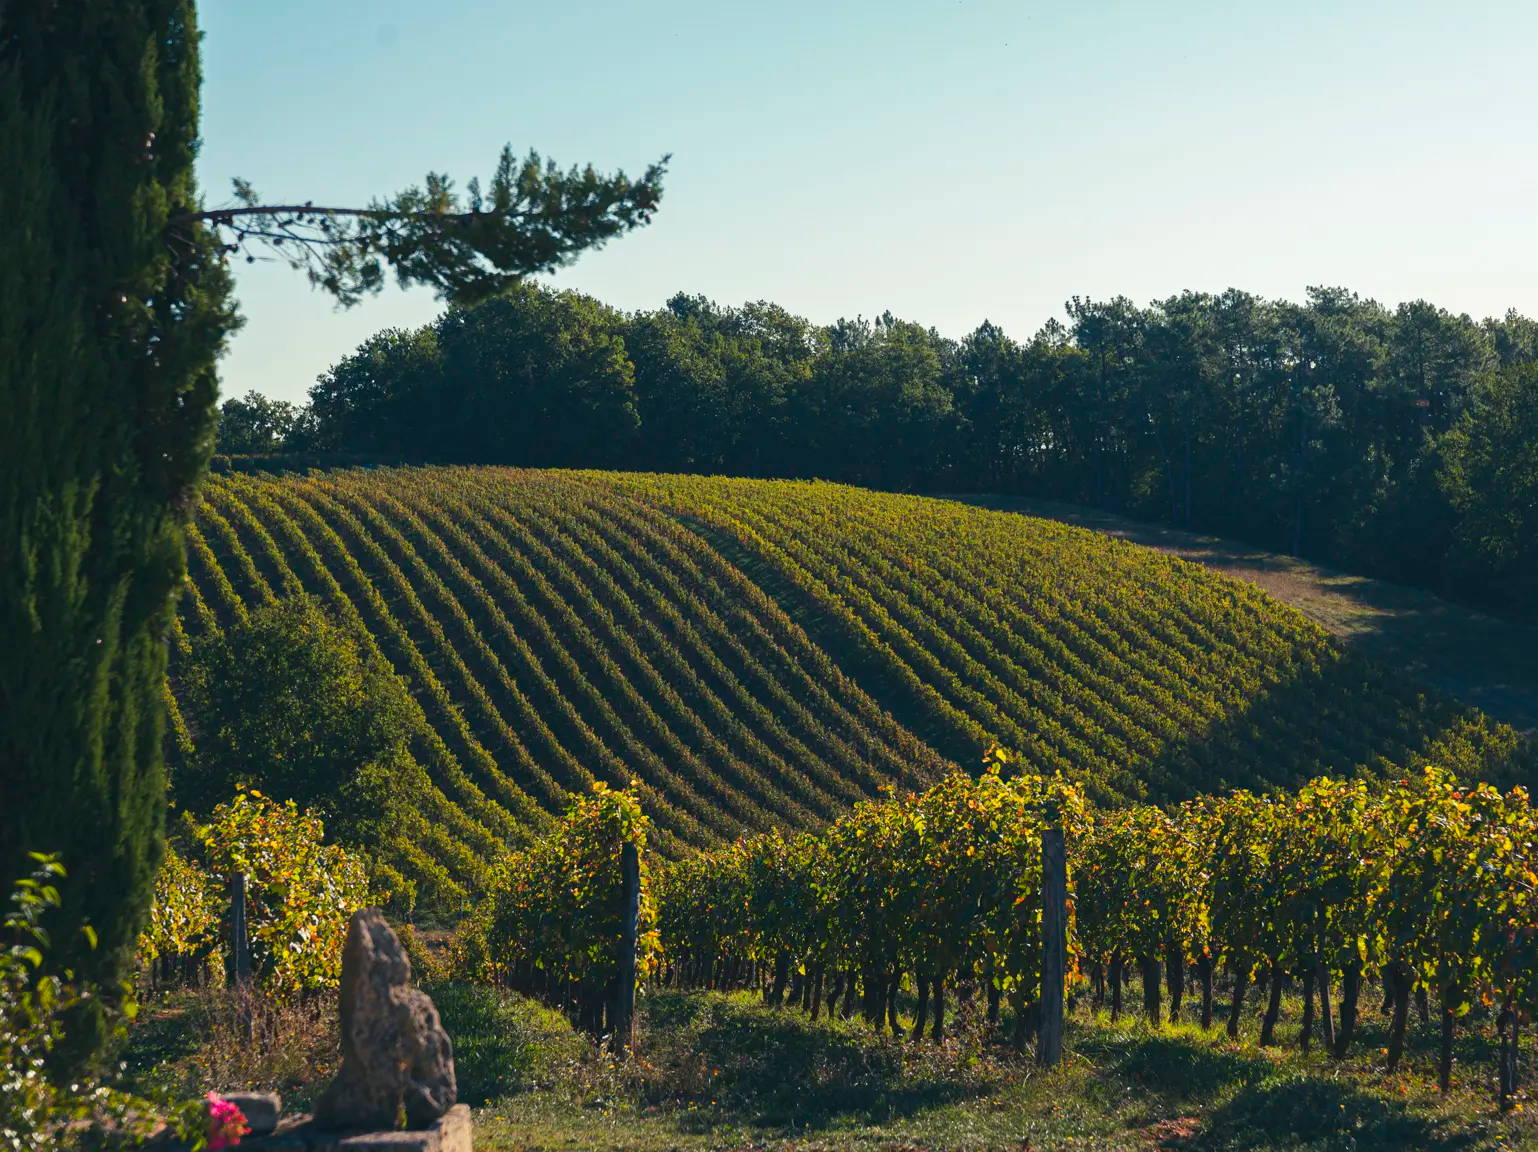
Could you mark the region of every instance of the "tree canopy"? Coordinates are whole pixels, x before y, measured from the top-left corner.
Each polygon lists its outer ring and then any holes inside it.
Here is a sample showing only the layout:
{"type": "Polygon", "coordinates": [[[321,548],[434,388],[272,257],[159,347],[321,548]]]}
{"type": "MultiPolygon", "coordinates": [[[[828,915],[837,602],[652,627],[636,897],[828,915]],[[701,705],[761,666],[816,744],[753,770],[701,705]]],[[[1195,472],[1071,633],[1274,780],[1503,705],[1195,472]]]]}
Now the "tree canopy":
{"type": "Polygon", "coordinates": [[[403,774],[409,769],[413,717],[407,688],[386,661],[330,617],[313,597],[297,596],[266,604],[229,631],[214,634],[194,646],[183,674],[183,711],[194,752],[173,776],[173,796],[200,817],[241,789],[253,789],[316,813],[342,842],[367,849],[389,824],[403,774]]]}
{"type": "Polygon", "coordinates": [[[252,389],[242,398],[230,398],[220,405],[216,447],[217,452],[232,454],[263,454],[281,450],[295,433],[300,414],[299,408],[291,403],[271,399],[252,389]]]}
{"type": "Polygon", "coordinates": [[[1125,298],[1069,300],[1067,326],[1052,322],[1022,343],[986,321],[960,341],[890,315],[817,326],[767,302],[727,308],[699,296],[677,295],[657,310],[626,315],[575,294],[522,286],[476,307],[451,310],[422,330],[381,332],[320,378],[291,447],[389,456],[397,460],[574,466],[829,479],[907,491],[1016,493],[1075,502],[1223,534],[1520,612],[1538,611],[1532,572],[1533,397],[1538,325],[1514,313],[1480,323],[1419,300],[1391,309],[1342,289],[1316,287],[1303,302],[1271,301],[1233,289],[1220,295],[1186,292],[1142,307],[1125,298]]]}

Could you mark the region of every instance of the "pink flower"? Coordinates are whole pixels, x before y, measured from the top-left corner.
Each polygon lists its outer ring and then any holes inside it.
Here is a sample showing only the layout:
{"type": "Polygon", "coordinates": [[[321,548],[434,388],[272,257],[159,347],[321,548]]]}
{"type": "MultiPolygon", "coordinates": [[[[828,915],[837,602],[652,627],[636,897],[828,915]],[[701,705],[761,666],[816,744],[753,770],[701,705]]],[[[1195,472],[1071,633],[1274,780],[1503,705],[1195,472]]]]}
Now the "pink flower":
{"type": "Polygon", "coordinates": [[[208,1149],[213,1150],[230,1148],[239,1144],[241,1137],[250,1131],[243,1114],[235,1104],[210,1091],[206,1096],[209,1118],[208,1149]]]}

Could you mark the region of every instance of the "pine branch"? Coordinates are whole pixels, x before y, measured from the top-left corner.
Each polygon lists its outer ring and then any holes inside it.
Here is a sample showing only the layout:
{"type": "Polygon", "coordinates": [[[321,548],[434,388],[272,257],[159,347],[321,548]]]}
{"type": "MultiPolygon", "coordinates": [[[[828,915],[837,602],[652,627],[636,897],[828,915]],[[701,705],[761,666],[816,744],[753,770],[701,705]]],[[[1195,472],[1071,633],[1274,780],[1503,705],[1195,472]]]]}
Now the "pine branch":
{"type": "Polygon", "coordinates": [[[223,234],[225,257],[243,252],[248,263],[257,259],[252,246],[259,246],[306,274],[313,285],[331,293],[343,307],[381,289],[387,264],[401,285],[428,284],[449,303],[468,304],[496,293],[530,275],[560,267],[609,239],[650,222],[660,200],[667,157],[649,167],[640,180],[632,181],[622,172],[603,177],[590,167],[563,170],[532,152],[521,162],[505,147],[484,196],[477,180],[470,181],[465,199],[457,196],[448,177],[430,173],[423,184],[366,207],[318,206],[313,203],[264,204],[248,182],[234,181],[236,205],[178,214],[167,221],[166,241],[175,246],[201,226],[223,234]]]}

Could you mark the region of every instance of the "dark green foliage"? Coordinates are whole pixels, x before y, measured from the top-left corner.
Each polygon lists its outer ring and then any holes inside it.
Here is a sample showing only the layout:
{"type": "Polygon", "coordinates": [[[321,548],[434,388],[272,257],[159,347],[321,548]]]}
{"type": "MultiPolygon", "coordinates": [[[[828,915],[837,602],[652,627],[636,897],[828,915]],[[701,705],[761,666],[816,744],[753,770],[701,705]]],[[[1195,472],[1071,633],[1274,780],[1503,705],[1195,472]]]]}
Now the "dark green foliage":
{"type": "Polygon", "coordinates": [[[412,460],[467,460],[828,479],[906,491],[1011,493],[1071,501],[1214,532],[1529,614],[1538,608],[1530,559],[1517,542],[1535,535],[1521,512],[1537,436],[1523,406],[1522,366],[1538,358],[1538,324],[1514,314],[1480,323],[1417,300],[1392,310],[1341,289],[1315,288],[1300,305],[1241,293],[1183,293],[1141,308],[1126,298],[1069,301],[1067,327],[1054,322],[1023,344],[986,322],[959,342],[889,315],[819,327],[764,302],[732,308],[680,294],[656,311],[621,318],[593,301],[523,289],[516,298],[451,313],[420,333],[383,333],[323,378],[312,393],[309,446],[412,460]],[[632,370],[636,427],[615,418],[629,403],[632,370]],[[511,412],[541,432],[519,428],[511,412]]]}
{"type": "Polygon", "coordinates": [[[192,0],[28,0],[0,4],[0,277],[0,655],[0,877],[20,874],[28,850],[58,853],[72,877],[53,927],[57,962],[109,988],[122,972],[143,919],[161,852],[164,800],[162,749],[165,643],[174,594],[184,578],[181,526],[212,444],[216,353],[235,322],[219,247],[195,226],[168,243],[162,233],[168,217],[198,208],[192,168],[197,141],[198,37],[192,0]],[[100,948],[82,949],[76,927],[84,919],[96,926],[100,948]]]}
{"type": "Polygon", "coordinates": [[[346,306],[383,287],[385,265],[392,267],[401,286],[430,285],[443,300],[469,305],[516,286],[527,275],[568,265],[581,252],[649,222],[659,203],[666,156],[633,182],[622,171],[605,177],[590,166],[564,170],[532,151],[520,162],[506,146],[485,193],[473,178],[462,200],[445,174],[429,173],[422,188],[413,187],[362,209],[296,204],[264,204],[246,180],[234,181],[238,207],[193,214],[175,221],[178,226],[206,220],[231,238],[230,251],[255,243],[269,248],[346,306]]]}
{"type": "Polygon", "coordinates": [[[177,802],[202,817],[241,788],[254,788],[278,800],[291,800],[324,819],[330,838],[366,849],[375,847],[390,826],[400,777],[407,772],[412,721],[405,686],[381,657],[368,651],[311,598],[301,596],[265,605],[227,632],[211,634],[194,645],[182,684],[183,713],[196,749],[172,782],[177,802]]]}
{"type": "Polygon", "coordinates": [[[293,446],[303,450],[335,451],[346,445],[348,451],[391,453],[421,446],[417,441],[420,420],[428,404],[447,399],[441,384],[443,370],[435,327],[428,327],[412,332],[389,328],[368,339],[358,350],[323,375],[311,389],[310,404],[296,432],[293,446]]]}
{"type": "MultiPolygon", "coordinates": [[[[469,301],[512,286],[520,276],[568,263],[580,251],[647,222],[660,197],[661,164],[636,181],[504,155],[485,194],[473,182],[463,202],[443,176],[365,209],[264,206],[238,181],[239,208],[204,211],[194,181],[200,77],[195,0],[0,0],[0,379],[0,797],[0,877],[17,874],[29,849],[58,853],[75,879],[58,914],[59,961],[108,986],[121,975],[146,910],[163,843],[165,646],[174,595],[185,580],[182,528],[214,443],[217,353],[235,322],[225,261],[246,242],[270,242],[344,304],[380,286],[388,262],[402,283],[431,284],[446,300],[469,301]],[[80,921],[94,922],[102,942],[95,952],[72,950],[80,921]]],[[[87,1050],[100,1040],[83,1027],[75,1036],[87,1050]]]]}
{"type": "MultiPolygon", "coordinates": [[[[126,1040],[126,1020],[103,1008],[96,989],[57,973],[52,940],[45,926],[49,914],[59,907],[65,871],[55,858],[36,854],[29,862],[32,874],[15,882],[0,920],[0,1141],[9,1152],[48,1152],[67,1147],[73,1149],[140,1146],[159,1125],[163,1107],[110,1086],[70,1080],[53,1075],[55,1060],[69,1049],[67,1023],[88,1008],[126,1040]],[[109,1130],[119,1138],[111,1141],[101,1139],[109,1130]]],[[[199,1103],[167,1113],[164,1137],[188,1142],[206,1132],[206,1113],[199,1103]]],[[[93,945],[92,934],[85,930],[80,944],[87,950],[93,945]]]]}
{"type": "Polygon", "coordinates": [[[216,451],[226,454],[268,454],[282,451],[293,433],[299,417],[299,410],[294,404],[270,399],[255,391],[249,391],[244,398],[230,398],[220,405],[216,451]]]}
{"type": "Polygon", "coordinates": [[[1504,371],[1475,396],[1475,405],[1446,440],[1446,468],[1441,478],[1459,517],[1456,528],[1457,550],[1451,563],[1460,576],[1477,586],[1484,585],[1495,599],[1531,607],[1538,603],[1538,365],[1528,364],[1504,371]]]}
{"type": "Polygon", "coordinates": [[[432,326],[413,333],[394,330],[381,333],[322,377],[312,391],[312,409],[304,435],[313,435],[318,446],[373,453],[402,453],[443,462],[494,462],[511,459],[542,465],[578,465],[628,444],[638,424],[633,399],[633,369],[624,349],[622,316],[582,295],[519,286],[475,308],[450,311],[432,326]]]}

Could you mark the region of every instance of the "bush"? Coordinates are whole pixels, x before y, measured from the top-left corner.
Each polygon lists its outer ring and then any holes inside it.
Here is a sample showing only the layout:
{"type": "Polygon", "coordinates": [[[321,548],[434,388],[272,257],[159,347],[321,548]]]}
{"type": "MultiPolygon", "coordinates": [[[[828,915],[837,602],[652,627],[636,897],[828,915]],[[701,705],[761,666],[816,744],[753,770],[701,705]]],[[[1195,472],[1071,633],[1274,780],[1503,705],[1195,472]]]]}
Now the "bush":
{"type": "Polygon", "coordinates": [[[340,1056],[339,1010],[335,992],[287,998],[266,995],[257,988],[216,986],[195,990],[176,1002],[185,1038],[194,1041],[183,1050],[170,1054],[172,1058],[140,1073],[140,1079],[173,1094],[194,1093],[211,1084],[221,1090],[275,1091],[283,1096],[287,1110],[307,1108],[337,1072],[340,1056]]]}
{"type": "Polygon", "coordinates": [[[639,929],[636,980],[641,983],[660,966],[661,947],[645,851],[649,822],[633,792],[609,789],[601,780],[585,795],[574,796],[554,833],[501,863],[492,890],[472,914],[455,947],[452,967],[455,975],[575,1003],[586,1027],[599,1033],[607,1000],[619,977],[618,944],[622,937],[621,846],[634,842],[640,861],[639,929]]]}
{"type": "MultiPolygon", "coordinates": [[[[64,877],[64,869],[55,857],[33,854],[34,871],[13,886],[9,909],[0,925],[0,1086],[0,1148],[12,1152],[39,1152],[67,1145],[74,1138],[111,1133],[137,1143],[161,1125],[154,1105],[102,1084],[57,1080],[50,1066],[52,1056],[65,1038],[65,1022],[69,1015],[100,999],[92,987],[74,982],[71,971],[49,972],[46,951],[51,943],[41,921],[62,903],[56,882],[64,877]]],[[[172,1109],[170,1126],[181,1135],[197,1139],[203,1132],[204,1119],[198,1101],[172,1109]]],[[[95,932],[83,928],[85,947],[96,948],[95,932]]],[[[120,1036],[123,1015],[106,1013],[120,1036]]],[[[133,1014],[130,1000],[124,1013],[133,1014]]]]}
{"type": "Polygon", "coordinates": [[[138,948],[141,964],[156,967],[178,962],[184,965],[197,964],[218,951],[221,938],[221,920],[224,902],[214,877],[205,870],[187,859],[173,845],[169,845],[156,879],[149,923],[139,939],[138,948]]]}
{"type": "Polygon", "coordinates": [[[314,597],[296,596],[262,606],[229,630],[198,641],[184,675],[185,716],[195,749],[187,766],[172,783],[177,801],[201,817],[237,789],[255,789],[296,804],[324,818],[336,840],[361,849],[376,846],[392,829],[392,813],[398,801],[397,779],[409,768],[412,721],[407,689],[385,660],[329,615],[314,597]]]}
{"type": "Polygon", "coordinates": [[[220,921],[228,912],[227,877],[238,872],[247,876],[247,919],[254,974],[264,989],[281,997],[336,986],[348,919],[359,908],[374,902],[363,857],[339,845],[324,843],[324,825],[316,815],[300,811],[292,801],[279,803],[255,791],[246,791],[215,808],[208,825],[192,825],[193,860],[170,851],[159,876],[150,927],[141,939],[141,961],[150,962],[174,956],[198,960],[212,953],[223,955],[228,928],[220,921]]]}

